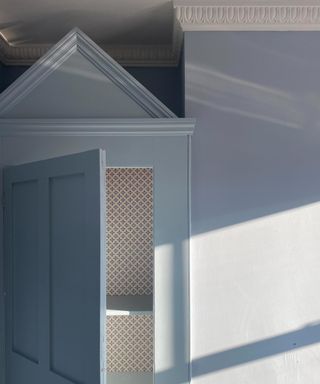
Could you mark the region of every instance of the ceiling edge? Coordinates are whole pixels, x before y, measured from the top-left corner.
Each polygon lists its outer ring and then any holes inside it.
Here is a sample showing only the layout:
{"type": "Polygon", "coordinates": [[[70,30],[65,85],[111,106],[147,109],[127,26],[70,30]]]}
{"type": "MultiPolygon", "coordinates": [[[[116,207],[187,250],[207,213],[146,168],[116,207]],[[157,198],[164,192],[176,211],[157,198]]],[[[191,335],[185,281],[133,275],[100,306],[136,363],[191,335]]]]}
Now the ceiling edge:
{"type": "Polygon", "coordinates": [[[179,22],[183,31],[316,31],[320,30],[320,1],[296,0],[276,0],[272,1],[252,0],[244,0],[240,2],[236,0],[213,0],[209,1],[189,0],[174,0],[173,4],[176,18],[179,22]]]}
{"type": "MultiPolygon", "coordinates": [[[[233,0],[181,0],[172,0],[175,14],[172,43],[163,45],[108,45],[100,47],[122,66],[177,66],[179,62],[183,38],[182,31],[320,31],[320,0],[272,0],[265,4],[260,0],[233,0]]],[[[30,45],[16,46],[9,43],[0,32],[0,62],[6,65],[31,65],[41,57],[50,49],[52,45],[30,45]]]]}

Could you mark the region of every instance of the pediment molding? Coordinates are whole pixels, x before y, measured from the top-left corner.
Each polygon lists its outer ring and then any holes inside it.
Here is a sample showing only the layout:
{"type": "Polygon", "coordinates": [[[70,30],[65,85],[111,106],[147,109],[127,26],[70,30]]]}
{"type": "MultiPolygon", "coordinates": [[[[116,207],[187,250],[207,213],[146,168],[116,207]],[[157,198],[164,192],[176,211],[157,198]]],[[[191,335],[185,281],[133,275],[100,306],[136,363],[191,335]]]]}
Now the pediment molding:
{"type": "Polygon", "coordinates": [[[85,58],[147,113],[147,115],[153,118],[174,118],[177,116],[170,110],[114,60],[78,28],[75,28],[54,46],[0,95],[0,116],[4,114],[12,109],[52,73],[58,68],[72,55],[77,51],[85,58]]]}
{"type": "Polygon", "coordinates": [[[230,0],[221,1],[217,0],[206,1],[190,0],[174,0],[175,15],[181,26],[184,31],[320,31],[320,2],[304,0],[297,1],[283,0],[274,1],[248,0],[244,1],[230,0]]]}

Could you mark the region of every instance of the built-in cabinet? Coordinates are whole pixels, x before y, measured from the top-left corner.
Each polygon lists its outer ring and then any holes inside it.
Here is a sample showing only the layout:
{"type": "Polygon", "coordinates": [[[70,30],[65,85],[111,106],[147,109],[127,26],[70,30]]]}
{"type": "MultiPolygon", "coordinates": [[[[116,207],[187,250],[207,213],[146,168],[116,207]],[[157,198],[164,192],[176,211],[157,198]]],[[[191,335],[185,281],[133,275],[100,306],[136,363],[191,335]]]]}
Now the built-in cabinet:
{"type": "Polygon", "coordinates": [[[0,96],[0,155],[1,171],[6,175],[0,191],[6,190],[1,221],[6,223],[1,240],[2,275],[5,279],[2,325],[5,330],[5,348],[1,352],[2,384],[21,384],[26,382],[56,384],[80,383],[85,384],[189,384],[189,302],[190,144],[195,122],[191,119],[179,119],[77,28],[71,32],[0,96]],[[15,247],[17,238],[25,244],[24,250],[15,247]],[[86,248],[90,239],[91,248],[86,248]]]}

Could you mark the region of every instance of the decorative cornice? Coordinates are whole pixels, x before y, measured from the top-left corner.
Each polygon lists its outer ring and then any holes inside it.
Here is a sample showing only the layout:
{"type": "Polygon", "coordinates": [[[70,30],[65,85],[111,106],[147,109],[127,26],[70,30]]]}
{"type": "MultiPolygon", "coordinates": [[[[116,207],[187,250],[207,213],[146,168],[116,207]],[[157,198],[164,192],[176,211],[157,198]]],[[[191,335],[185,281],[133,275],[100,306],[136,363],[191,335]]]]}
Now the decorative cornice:
{"type": "MultiPolygon", "coordinates": [[[[151,67],[156,66],[169,67],[178,65],[180,57],[182,42],[182,31],[179,23],[174,19],[173,35],[171,44],[139,45],[101,45],[100,47],[122,66],[146,66],[151,67]]],[[[31,65],[44,55],[52,46],[48,44],[41,44],[16,46],[7,41],[4,35],[0,31],[0,62],[6,65],[31,65]]]]}
{"type": "Polygon", "coordinates": [[[215,0],[200,3],[196,0],[191,1],[185,0],[176,0],[174,3],[175,14],[177,19],[180,23],[183,31],[224,31],[228,30],[249,31],[257,31],[261,30],[270,31],[305,31],[320,30],[320,1],[315,1],[311,2],[306,0],[295,1],[285,0],[273,1],[249,0],[240,2],[233,0],[227,0],[223,1],[215,0]]]}
{"type": "Polygon", "coordinates": [[[0,119],[0,136],[17,136],[21,135],[26,136],[30,135],[35,136],[138,136],[181,136],[192,135],[195,127],[195,120],[190,118],[140,119],[9,119],[0,119]]]}
{"type": "MultiPolygon", "coordinates": [[[[161,45],[104,45],[100,47],[111,56],[116,61],[123,66],[177,66],[179,59],[180,47],[169,44],[165,44],[161,45]]],[[[7,65],[31,65],[46,53],[50,49],[52,45],[33,45],[17,46],[11,45],[0,33],[0,61],[7,65]]]]}
{"type": "MultiPolygon", "coordinates": [[[[122,66],[176,66],[179,62],[182,43],[182,31],[264,31],[320,31],[320,0],[215,0],[172,0],[175,14],[172,40],[171,44],[155,45],[105,45],[100,47],[122,66]]],[[[31,65],[41,57],[50,49],[52,45],[30,45],[16,46],[9,43],[0,32],[0,61],[7,65],[31,65]]]]}
{"type": "MultiPolygon", "coordinates": [[[[179,61],[179,55],[176,54],[174,47],[170,44],[165,44],[163,45],[116,45],[102,46],[103,51],[104,50],[119,63],[123,66],[176,66],[179,61]]],[[[178,50],[180,54],[180,46],[178,50]]]]}

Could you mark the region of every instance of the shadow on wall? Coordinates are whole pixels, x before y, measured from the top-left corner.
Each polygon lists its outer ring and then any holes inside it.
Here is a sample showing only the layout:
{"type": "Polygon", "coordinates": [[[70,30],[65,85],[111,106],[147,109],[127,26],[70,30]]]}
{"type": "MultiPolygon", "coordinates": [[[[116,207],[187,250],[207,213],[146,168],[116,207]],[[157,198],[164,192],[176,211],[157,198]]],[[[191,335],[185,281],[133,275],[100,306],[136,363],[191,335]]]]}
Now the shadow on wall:
{"type": "MultiPolygon", "coordinates": [[[[308,325],[304,328],[273,337],[219,352],[193,360],[193,369],[192,373],[194,378],[211,373],[249,363],[253,362],[280,354],[282,354],[315,344],[320,342],[320,326],[318,323],[308,325]]],[[[157,374],[157,377],[162,380],[170,373],[170,369],[168,372],[164,371],[157,374]]]]}

